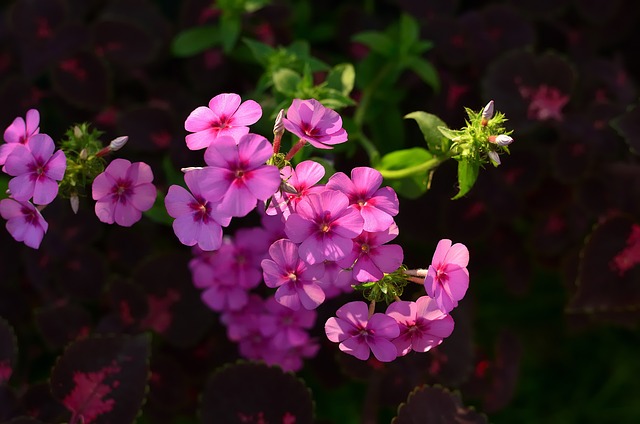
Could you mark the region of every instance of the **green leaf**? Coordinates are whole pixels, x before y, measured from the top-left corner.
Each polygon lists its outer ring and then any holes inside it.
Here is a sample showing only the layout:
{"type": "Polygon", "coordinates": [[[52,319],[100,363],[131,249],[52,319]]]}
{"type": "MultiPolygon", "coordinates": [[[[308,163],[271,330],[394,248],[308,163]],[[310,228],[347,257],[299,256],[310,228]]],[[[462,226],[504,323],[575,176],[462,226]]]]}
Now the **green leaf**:
{"type": "Polygon", "coordinates": [[[415,19],[408,15],[404,14],[400,17],[399,26],[399,41],[398,50],[401,56],[406,55],[411,50],[413,45],[418,41],[419,33],[419,27],[415,19]]]}
{"type": "Polygon", "coordinates": [[[371,50],[380,54],[386,57],[391,57],[393,54],[394,46],[392,40],[384,33],[372,31],[366,31],[353,35],[352,40],[363,44],[370,48],[371,50]]]}
{"type": "Polygon", "coordinates": [[[241,17],[238,15],[234,15],[226,14],[221,17],[220,22],[220,27],[219,34],[222,44],[224,52],[228,53],[232,50],[235,45],[241,30],[241,17]]]}
{"type": "Polygon", "coordinates": [[[429,149],[433,153],[437,155],[444,153],[448,151],[450,142],[442,133],[438,128],[446,125],[438,116],[422,111],[415,111],[404,116],[405,119],[414,119],[417,123],[423,135],[429,149]]]}
{"type": "Polygon", "coordinates": [[[184,180],[184,174],[177,170],[171,159],[169,155],[165,155],[162,161],[162,168],[165,175],[165,178],[168,185],[180,185],[184,187],[186,186],[184,180]]]}
{"type": "Polygon", "coordinates": [[[459,199],[468,193],[475,183],[478,176],[479,170],[479,164],[477,161],[467,160],[462,159],[458,164],[458,172],[459,192],[451,200],[459,199]]]}
{"type": "Polygon", "coordinates": [[[167,213],[164,202],[165,195],[160,191],[158,190],[156,200],[152,208],[143,213],[144,215],[156,223],[167,225],[172,225],[174,219],[167,213]]]}
{"type": "Polygon", "coordinates": [[[426,83],[432,87],[434,91],[438,92],[440,89],[440,83],[439,76],[435,67],[429,62],[417,56],[413,56],[406,59],[406,66],[413,71],[426,83]]]}
{"type": "Polygon", "coordinates": [[[172,43],[171,50],[173,55],[179,57],[188,57],[193,56],[212,47],[220,42],[220,39],[217,26],[212,25],[206,25],[185,30],[179,33],[174,39],[172,43]]]}
{"type": "Polygon", "coordinates": [[[288,68],[281,68],[274,72],[272,76],[273,83],[277,91],[282,93],[290,97],[294,97],[298,89],[302,79],[300,75],[296,72],[288,68]]]}
{"type": "Polygon", "coordinates": [[[354,100],[338,91],[333,89],[323,88],[318,96],[318,100],[326,107],[336,110],[338,110],[348,106],[352,106],[356,104],[354,100]]]}
{"type": "Polygon", "coordinates": [[[326,78],[327,87],[334,89],[347,96],[353,89],[355,80],[355,71],[354,66],[350,63],[342,63],[344,64],[339,64],[333,67],[326,78]]]}
{"type": "Polygon", "coordinates": [[[243,38],[243,42],[248,46],[255,58],[261,65],[266,67],[268,63],[269,58],[276,53],[276,50],[272,47],[268,45],[252,39],[243,38]]]}
{"type": "Polygon", "coordinates": [[[460,131],[458,130],[454,130],[450,129],[445,126],[440,126],[439,128],[438,126],[438,131],[448,139],[453,141],[455,139],[460,136],[460,131]]]}
{"type": "MultiPolygon", "coordinates": [[[[416,147],[410,149],[398,150],[385,155],[381,159],[376,168],[379,170],[403,170],[420,165],[433,158],[432,154],[423,148],[416,147]]],[[[426,171],[420,171],[401,179],[392,179],[387,181],[390,186],[395,189],[397,193],[407,198],[417,198],[421,196],[428,190],[430,179],[430,172],[426,171]]]]}

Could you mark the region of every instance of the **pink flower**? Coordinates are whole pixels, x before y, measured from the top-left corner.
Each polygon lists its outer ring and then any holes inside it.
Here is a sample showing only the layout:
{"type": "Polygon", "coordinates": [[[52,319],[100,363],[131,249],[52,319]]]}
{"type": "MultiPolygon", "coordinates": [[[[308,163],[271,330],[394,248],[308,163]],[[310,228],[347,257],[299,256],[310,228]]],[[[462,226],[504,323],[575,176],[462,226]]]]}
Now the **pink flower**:
{"type": "Polygon", "coordinates": [[[229,136],[237,140],[249,132],[248,126],[253,124],[260,119],[262,112],[260,105],[251,99],[242,103],[239,95],[232,93],[224,93],[216,96],[210,100],[208,107],[201,106],[192,111],[185,122],[185,130],[195,133],[186,136],[186,143],[189,149],[196,150],[207,148],[213,141],[222,136],[229,136]]]}
{"type": "Polygon", "coordinates": [[[25,145],[31,137],[39,132],[39,122],[40,118],[38,110],[30,109],[26,114],[26,121],[21,117],[16,117],[12,123],[6,129],[4,133],[4,139],[7,144],[0,145],[0,165],[4,165],[6,159],[16,146],[21,145],[25,145]]]}
{"type": "Polygon", "coordinates": [[[344,305],[336,311],[337,318],[329,318],[325,325],[325,330],[328,340],[339,344],[340,350],[361,360],[368,360],[371,351],[380,362],[391,362],[397,357],[397,349],[391,340],[399,336],[400,330],[396,320],[391,317],[381,313],[375,313],[368,318],[368,307],[363,301],[354,301],[344,305]]]}
{"type": "Polygon", "coordinates": [[[284,167],[281,171],[281,179],[296,192],[292,193],[284,191],[279,191],[274,194],[271,203],[265,212],[271,216],[279,213],[286,219],[296,208],[298,202],[311,193],[318,193],[324,190],[324,186],[317,185],[324,175],[325,171],[324,167],[315,161],[309,160],[298,163],[294,171],[290,166],[284,167]]]}
{"type": "Polygon", "coordinates": [[[295,213],[290,215],[285,225],[285,231],[289,239],[296,243],[300,243],[300,257],[309,264],[319,263],[325,260],[334,261],[340,260],[350,253],[353,247],[353,239],[362,232],[363,220],[357,210],[349,207],[349,200],[343,193],[332,190],[327,190],[320,193],[310,194],[299,202],[295,213]]]}
{"type": "Polygon", "coordinates": [[[392,341],[397,349],[399,356],[404,356],[412,350],[419,352],[425,352],[442,343],[443,339],[447,337],[453,332],[454,322],[452,317],[438,308],[436,301],[428,296],[421,296],[416,302],[402,301],[397,301],[389,305],[385,313],[399,323],[400,335],[392,341]]]}
{"type": "Polygon", "coordinates": [[[275,299],[281,304],[295,310],[299,310],[301,305],[308,310],[314,309],[325,301],[325,294],[317,283],[317,279],[324,273],[324,264],[308,265],[298,257],[298,246],[289,240],[282,239],[273,243],[269,249],[270,259],[264,259],[262,263],[264,283],[271,288],[278,288],[275,294],[275,299]]]}
{"type": "Polygon", "coordinates": [[[324,149],[332,149],[332,145],[339,144],[347,141],[348,136],[346,131],[342,127],[342,121],[340,116],[337,112],[325,107],[315,99],[304,100],[298,99],[294,99],[287,111],[287,118],[283,119],[284,126],[288,131],[305,140],[317,148],[324,149]]]}
{"type": "Polygon", "coordinates": [[[280,185],[280,174],[277,167],[264,164],[273,154],[270,143],[263,137],[255,134],[247,134],[241,138],[237,144],[233,138],[224,136],[220,137],[205,151],[205,161],[209,165],[206,169],[209,174],[200,186],[203,194],[207,199],[213,202],[220,201],[220,211],[235,217],[241,217],[246,215],[257,206],[257,200],[265,201],[273,195],[280,185]]]}
{"type": "Polygon", "coordinates": [[[231,218],[219,212],[218,204],[207,201],[201,193],[200,182],[207,173],[203,170],[195,170],[185,173],[184,179],[191,193],[182,187],[175,185],[171,186],[165,199],[165,204],[168,214],[174,218],[173,229],[180,242],[188,246],[198,245],[203,251],[211,251],[220,248],[222,241],[222,227],[229,225],[231,218]]]}
{"type": "Polygon", "coordinates": [[[376,232],[369,232],[363,231],[354,241],[352,252],[343,259],[338,261],[338,264],[344,268],[349,268],[353,266],[353,278],[360,282],[378,281],[383,278],[384,273],[390,273],[396,270],[402,265],[403,257],[403,252],[401,246],[393,244],[389,245],[384,245],[398,236],[398,227],[394,223],[391,227],[384,231],[376,232]]]}
{"type": "Polygon", "coordinates": [[[152,207],[157,195],[155,186],[151,183],[153,179],[152,169],[146,163],[140,162],[133,163],[124,159],[115,159],[107,167],[104,172],[97,176],[92,185],[92,198],[97,201],[95,208],[95,212],[100,221],[110,224],[116,223],[122,226],[129,227],[141,219],[142,213],[152,207]]]}
{"type": "Polygon", "coordinates": [[[295,311],[279,303],[273,297],[269,297],[265,302],[265,312],[259,320],[259,325],[261,333],[266,337],[270,338],[272,346],[280,350],[287,350],[292,347],[303,345],[309,341],[309,336],[308,331],[314,324],[316,320],[316,311],[303,309],[295,311]]]}
{"type": "Polygon", "coordinates": [[[64,153],[60,150],[54,153],[55,146],[51,137],[45,134],[35,134],[28,140],[26,145],[17,144],[11,153],[6,159],[5,166],[6,173],[15,177],[9,183],[9,189],[13,198],[19,201],[27,201],[33,197],[33,203],[43,205],[51,203],[55,198],[58,192],[58,181],[63,179],[66,168],[66,158],[64,153]]]}
{"type": "Polygon", "coordinates": [[[374,232],[386,230],[394,223],[393,216],[397,215],[399,210],[399,203],[395,191],[390,187],[384,187],[380,188],[383,178],[379,171],[368,167],[356,167],[351,172],[351,180],[342,171],[332,175],[327,184],[327,188],[340,191],[348,196],[350,204],[359,210],[364,220],[364,231],[374,232]]]}
{"type": "Polygon", "coordinates": [[[6,227],[9,232],[16,241],[23,242],[31,248],[38,249],[45,233],[48,229],[48,225],[38,210],[29,202],[23,202],[8,198],[0,201],[0,215],[7,220],[6,227]]]}
{"type": "Polygon", "coordinates": [[[428,295],[435,299],[439,308],[448,313],[459,304],[457,302],[463,298],[468,288],[469,282],[469,275],[467,267],[469,260],[469,252],[465,245],[458,243],[452,245],[451,240],[444,239],[439,241],[434,254],[426,276],[424,286],[428,295]]]}

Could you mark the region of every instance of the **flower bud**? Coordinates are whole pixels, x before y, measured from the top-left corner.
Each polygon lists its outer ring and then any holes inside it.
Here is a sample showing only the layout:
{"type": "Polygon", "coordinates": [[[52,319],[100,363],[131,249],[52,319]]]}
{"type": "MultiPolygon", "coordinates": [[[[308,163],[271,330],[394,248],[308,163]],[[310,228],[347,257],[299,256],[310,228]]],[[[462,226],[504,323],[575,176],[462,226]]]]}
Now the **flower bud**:
{"type": "Polygon", "coordinates": [[[482,112],[482,118],[488,120],[489,120],[493,117],[494,113],[494,101],[492,100],[487,103],[482,112]]]}
{"type": "Polygon", "coordinates": [[[490,151],[489,150],[488,155],[494,166],[499,166],[501,163],[498,153],[494,151],[490,151]]]}
{"type": "Polygon", "coordinates": [[[80,127],[76,125],[76,126],[73,127],[73,132],[75,137],[77,138],[81,138],[83,134],[83,133],[80,127]]]}
{"type": "Polygon", "coordinates": [[[202,167],[183,167],[185,168],[181,168],[181,172],[186,173],[191,171],[205,169],[202,167]]]}
{"type": "Polygon", "coordinates": [[[88,156],[88,152],[87,152],[86,148],[84,148],[80,151],[79,156],[79,158],[82,160],[87,160],[88,156]]]}
{"type": "Polygon", "coordinates": [[[499,146],[507,146],[511,144],[514,141],[513,138],[507,135],[503,134],[496,136],[489,136],[488,139],[489,142],[495,144],[499,146]]]}
{"type": "Polygon", "coordinates": [[[284,132],[283,117],[284,119],[284,109],[281,109],[276,118],[275,123],[273,128],[273,132],[275,136],[282,135],[284,132]]]}
{"type": "Polygon", "coordinates": [[[111,152],[116,151],[122,148],[128,141],[128,136],[121,136],[116,138],[111,141],[108,147],[111,152]]]}
{"type": "Polygon", "coordinates": [[[70,202],[71,208],[75,215],[77,213],[79,209],[79,198],[77,194],[72,194],[70,198],[70,202]]]}
{"type": "Polygon", "coordinates": [[[283,192],[291,194],[298,194],[298,192],[288,181],[282,180],[280,187],[283,192]]]}

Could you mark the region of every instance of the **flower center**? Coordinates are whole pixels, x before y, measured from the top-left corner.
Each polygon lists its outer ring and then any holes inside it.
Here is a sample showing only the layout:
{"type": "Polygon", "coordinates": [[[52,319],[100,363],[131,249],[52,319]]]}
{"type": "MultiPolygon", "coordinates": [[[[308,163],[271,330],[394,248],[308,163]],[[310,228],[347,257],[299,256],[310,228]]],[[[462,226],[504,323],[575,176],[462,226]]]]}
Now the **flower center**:
{"type": "Polygon", "coordinates": [[[319,228],[321,232],[325,233],[329,232],[330,228],[330,225],[324,222],[320,224],[319,228]]]}
{"type": "Polygon", "coordinates": [[[361,245],[361,251],[364,253],[369,253],[370,249],[369,245],[365,243],[361,245]]]}
{"type": "Polygon", "coordinates": [[[298,281],[297,280],[297,276],[294,272],[290,272],[287,277],[292,282],[298,281]]]}
{"type": "Polygon", "coordinates": [[[240,169],[239,169],[235,171],[235,174],[236,178],[242,178],[244,174],[244,171],[240,169]]]}

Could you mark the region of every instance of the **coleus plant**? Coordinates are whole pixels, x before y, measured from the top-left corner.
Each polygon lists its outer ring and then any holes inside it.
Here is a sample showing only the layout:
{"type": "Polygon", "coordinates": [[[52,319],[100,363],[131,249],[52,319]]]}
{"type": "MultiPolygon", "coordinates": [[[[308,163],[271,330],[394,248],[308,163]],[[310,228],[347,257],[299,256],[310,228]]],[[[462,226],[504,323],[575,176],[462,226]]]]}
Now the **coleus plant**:
{"type": "MultiPolygon", "coordinates": [[[[450,313],[464,297],[469,285],[469,253],[465,245],[446,239],[439,241],[428,269],[410,269],[403,264],[402,246],[388,243],[400,234],[394,218],[400,211],[395,189],[382,185],[386,173],[392,181],[432,171],[449,157],[459,161],[460,198],[472,187],[478,168],[484,164],[500,165],[499,155],[513,141],[503,127],[504,115],[494,112],[493,101],[478,112],[468,110],[469,120],[465,128],[455,131],[439,125],[435,129],[441,136],[429,146],[438,159],[399,170],[355,167],[349,175],[339,172],[327,176],[325,167],[311,160],[297,161],[297,154],[309,146],[326,151],[349,140],[340,115],[314,99],[296,99],[276,116],[273,143],[249,130],[262,116],[260,104],[228,92],[213,97],[207,106],[198,107],[185,119],[186,145],[190,150],[204,150],[204,166],[183,167],[185,187],[172,185],[163,201],[178,240],[194,250],[189,266],[195,287],[202,289],[202,302],[220,315],[229,339],[237,343],[242,357],[277,365],[285,371],[301,371],[304,359],[316,356],[321,344],[310,332],[317,318],[316,309],[327,300],[354,289],[368,301],[350,301],[339,307],[324,325],[326,337],[342,351],[363,361],[372,357],[387,363],[412,351],[426,352],[441,344],[455,329],[450,313]],[[233,236],[223,236],[223,229],[256,209],[261,215],[261,226],[237,229],[233,236]],[[400,300],[404,289],[409,282],[424,285],[425,294],[414,301],[400,300]],[[287,153],[281,152],[285,131],[295,136],[287,153]],[[263,298],[257,290],[261,282],[275,291],[263,298]],[[375,312],[380,303],[387,303],[385,312],[375,312]]],[[[96,215],[101,222],[128,227],[136,223],[157,199],[150,166],[117,158],[107,165],[104,156],[124,146],[127,137],[119,137],[103,148],[99,141],[100,133],[83,124],[71,128],[57,153],[50,137],[39,132],[38,111],[30,110],[25,120],[17,118],[5,132],[4,163],[7,173],[14,177],[9,183],[9,198],[0,201],[0,209],[12,237],[37,250],[48,228],[40,211],[58,195],[69,198],[73,211],[78,210],[78,198],[90,184],[96,215]]],[[[69,423],[132,422],[143,400],[148,371],[149,336],[128,336],[93,336],[71,344],[55,366],[50,384],[54,395],[70,413],[69,423]]],[[[309,422],[310,408],[291,405],[275,411],[283,420],[309,422]]],[[[412,114],[427,137],[440,122],[421,111],[412,114]]],[[[230,409],[226,412],[263,420],[274,406],[269,402],[250,412],[230,409]]],[[[139,321],[138,328],[165,332],[166,325],[149,315],[139,321]]],[[[16,353],[4,352],[0,377],[6,381],[10,376],[16,353]]],[[[161,302],[177,302],[182,294],[169,291],[148,306],[162,309],[161,302]]],[[[204,422],[214,420],[206,414],[219,414],[209,402],[202,405],[204,422]]],[[[121,309],[121,326],[136,321],[126,309],[121,309]]],[[[128,308],[127,295],[117,302],[128,308]]],[[[233,372],[241,372],[248,365],[238,365],[233,372]]],[[[79,328],[75,334],[86,334],[87,329],[79,328]]],[[[10,328],[3,337],[11,338],[10,328]]]]}

